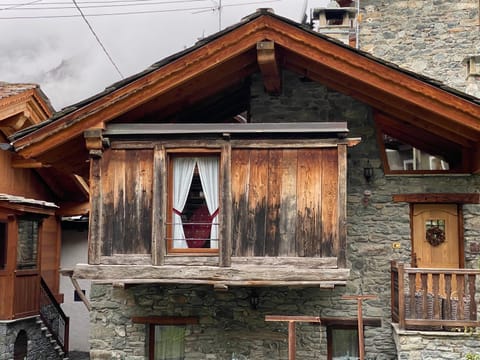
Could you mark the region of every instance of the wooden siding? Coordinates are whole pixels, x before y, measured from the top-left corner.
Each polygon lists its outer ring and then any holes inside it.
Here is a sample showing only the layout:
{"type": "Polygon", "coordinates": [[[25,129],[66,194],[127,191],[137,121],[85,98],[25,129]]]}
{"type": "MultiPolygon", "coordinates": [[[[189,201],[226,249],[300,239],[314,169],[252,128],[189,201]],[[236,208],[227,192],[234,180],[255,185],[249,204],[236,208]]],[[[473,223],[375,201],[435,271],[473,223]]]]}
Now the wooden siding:
{"type": "Polygon", "coordinates": [[[108,256],[116,254],[151,254],[152,216],[153,151],[150,149],[146,150],[138,149],[134,151],[122,150],[112,150],[105,152],[102,160],[101,179],[101,193],[103,197],[101,226],[102,236],[102,254],[108,256]]]}
{"type": "Polygon", "coordinates": [[[59,221],[53,215],[43,220],[41,228],[41,238],[40,259],[41,275],[54,295],[58,294],[59,290],[59,279],[60,257],[60,251],[61,241],[59,221]]]}
{"type": "Polygon", "coordinates": [[[326,257],[337,256],[339,248],[338,225],[338,149],[334,148],[308,149],[232,149],[233,247],[233,256],[317,256],[326,257]]]}
{"type": "MultiPolygon", "coordinates": [[[[42,200],[53,201],[53,196],[47,189],[44,182],[36,172],[30,169],[14,168],[12,167],[13,157],[13,153],[5,151],[0,151],[0,167],[1,171],[0,182],[0,193],[4,193],[42,200]]],[[[4,137],[0,131],[0,142],[8,142],[4,137]]]]}

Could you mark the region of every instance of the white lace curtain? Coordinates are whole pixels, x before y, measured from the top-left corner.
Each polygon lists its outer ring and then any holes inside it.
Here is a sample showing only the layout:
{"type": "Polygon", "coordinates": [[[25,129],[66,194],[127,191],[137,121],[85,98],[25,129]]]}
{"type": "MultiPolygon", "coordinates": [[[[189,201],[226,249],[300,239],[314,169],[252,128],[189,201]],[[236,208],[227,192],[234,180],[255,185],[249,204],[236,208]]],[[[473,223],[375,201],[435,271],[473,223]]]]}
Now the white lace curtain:
{"type": "Polygon", "coordinates": [[[219,185],[218,181],[219,169],[219,161],[218,157],[198,157],[194,158],[186,157],[174,157],[173,162],[173,212],[172,216],[173,220],[173,248],[188,248],[187,242],[185,236],[181,215],[184,209],[188,196],[191,185],[196,164],[197,165],[204,195],[210,215],[213,217],[211,231],[211,248],[218,248],[218,207],[219,185]]]}

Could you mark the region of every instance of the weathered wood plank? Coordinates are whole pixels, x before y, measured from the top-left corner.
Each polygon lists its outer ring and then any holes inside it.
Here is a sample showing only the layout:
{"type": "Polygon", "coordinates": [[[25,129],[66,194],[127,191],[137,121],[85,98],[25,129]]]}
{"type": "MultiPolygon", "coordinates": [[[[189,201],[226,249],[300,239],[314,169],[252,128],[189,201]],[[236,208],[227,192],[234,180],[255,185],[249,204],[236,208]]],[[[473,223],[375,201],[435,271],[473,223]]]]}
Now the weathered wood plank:
{"type": "Polygon", "coordinates": [[[346,259],[347,239],[347,145],[339,145],[337,149],[338,153],[338,177],[337,181],[338,186],[337,205],[338,216],[337,221],[337,235],[338,239],[336,248],[335,249],[335,254],[338,258],[338,265],[341,267],[347,267],[346,259]]]}
{"type": "Polygon", "coordinates": [[[333,257],[321,257],[323,258],[315,257],[297,257],[292,256],[288,257],[232,257],[232,266],[240,266],[244,265],[259,266],[270,266],[274,267],[281,266],[292,266],[302,268],[310,268],[314,269],[325,268],[337,268],[337,259],[333,257]]]}
{"type": "Polygon", "coordinates": [[[240,150],[234,149],[232,152],[231,162],[232,170],[231,178],[232,177],[231,187],[232,195],[232,206],[233,228],[232,250],[234,256],[246,255],[247,241],[247,224],[248,204],[250,175],[250,154],[248,150],[240,150]]]}
{"type": "Polygon", "coordinates": [[[297,252],[298,256],[311,256],[320,255],[317,251],[316,244],[319,240],[321,235],[321,196],[317,196],[321,193],[321,164],[319,152],[311,149],[303,149],[298,151],[297,191],[297,213],[296,226],[297,252]]]}
{"type": "Polygon", "coordinates": [[[281,201],[281,205],[279,211],[279,246],[278,256],[296,256],[296,232],[297,194],[297,150],[287,149],[283,149],[280,166],[281,172],[281,191],[280,195],[281,201]]]}
{"type": "Polygon", "coordinates": [[[169,280],[174,280],[184,283],[192,283],[199,282],[208,283],[262,282],[266,284],[280,282],[287,284],[291,282],[310,282],[319,284],[326,281],[340,282],[347,281],[349,274],[349,269],[305,269],[292,266],[271,267],[265,266],[236,265],[229,268],[224,267],[194,266],[180,266],[166,265],[162,266],[120,265],[111,266],[105,265],[95,265],[77,264],[74,270],[73,278],[86,278],[94,280],[113,281],[124,281],[125,279],[163,282],[169,280]]]}
{"type": "Polygon", "coordinates": [[[99,258],[102,251],[102,243],[103,233],[102,228],[104,219],[103,218],[103,213],[102,209],[103,205],[101,179],[102,179],[101,175],[102,173],[101,169],[100,158],[91,156],[90,160],[90,214],[91,218],[89,222],[88,260],[90,264],[100,264],[99,258]]]}
{"type": "Polygon", "coordinates": [[[337,256],[340,246],[338,237],[339,217],[339,213],[338,209],[339,205],[338,192],[339,188],[338,179],[338,156],[336,148],[322,149],[322,175],[321,182],[322,186],[321,197],[321,210],[322,208],[321,219],[322,229],[320,243],[321,241],[321,247],[320,254],[323,256],[337,256]]]}
{"type": "Polygon", "coordinates": [[[116,254],[112,256],[101,256],[101,264],[104,265],[152,265],[152,259],[150,254],[116,254]]]}
{"type": "Polygon", "coordinates": [[[230,144],[226,143],[222,148],[221,161],[221,185],[222,183],[221,200],[219,222],[221,224],[219,242],[220,262],[220,266],[228,267],[231,263],[232,249],[232,182],[231,156],[232,152],[230,144]]]}
{"type": "Polygon", "coordinates": [[[166,219],[165,212],[166,207],[164,198],[166,198],[166,166],[165,149],[162,147],[155,147],[154,152],[152,182],[152,232],[151,236],[152,244],[152,263],[155,265],[163,265],[166,253],[166,229],[165,225],[166,219]]]}
{"type": "Polygon", "coordinates": [[[267,214],[268,178],[268,162],[269,154],[268,150],[263,150],[252,149],[250,152],[250,175],[248,204],[247,229],[247,250],[245,255],[263,256],[265,252],[266,220],[267,214]]]}
{"type": "Polygon", "coordinates": [[[268,169],[268,173],[267,177],[268,187],[266,223],[265,250],[265,254],[269,256],[279,256],[279,249],[280,233],[279,224],[282,188],[282,170],[280,165],[282,161],[282,150],[269,150],[268,169]]]}
{"type": "Polygon", "coordinates": [[[124,254],[125,224],[126,215],[125,208],[125,184],[126,150],[117,150],[112,153],[112,158],[110,164],[110,170],[109,174],[113,177],[113,212],[108,220],[113,222],[114,226],[113,230],[112,249],[114,254],[124,254]]]}
{"type": "Polygon", "coordinates": [[[248,140],[232,139],[231,142],[233,148],[247,148],[284,149],[302,149],[306,148],[315,149],[328,147],[326,148],[334,147],[338,145],[355,146],[360,142],[361,138],[341,138],[343,139],[334,138],[332,139],[304,139],[300,140],[296,139],[284,139],[280,142],[277,140],[262,139],[248,140]]]}

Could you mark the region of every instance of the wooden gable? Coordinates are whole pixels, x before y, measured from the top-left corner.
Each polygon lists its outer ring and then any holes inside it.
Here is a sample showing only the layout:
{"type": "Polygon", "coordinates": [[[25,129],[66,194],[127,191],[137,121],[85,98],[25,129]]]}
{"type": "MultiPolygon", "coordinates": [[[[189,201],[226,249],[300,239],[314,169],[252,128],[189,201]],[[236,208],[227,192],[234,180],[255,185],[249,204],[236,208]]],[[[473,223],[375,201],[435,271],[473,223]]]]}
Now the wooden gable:
{"type": "Polygon", "coordinates": [[[87,152],[81,144],[83,131],[93,127],[101,127],[110,122],[181,122],[193,115],[183,109],[208,112],[215,103],[222,102],[223,117],[236,115],[247,109],[249,76],[258,71],[262,74],[266,90],[275,93],[281,90],[281,70],[286,69],[364,102],[377,111],[376,123],[384,131],[402,137],[417,133],[422,133],[419,146],[441,148],[446,145],[463,159],[462,167],[465,172],[480,172],[480,107],[477,99],[447,88],[431,80],[406,71],[306,29],[289,20],[261,10],[236,25],[202,41],[193,47],[153,65],[146,71],[114,85],[103,93],[67,109],[36,130],[16,137],[13,141],[16,151],[26,158],[32,158],[80,174],[87,174],[87,152]],[[408,133],[402,132],[404,128],[412,129],[408,133]]]}

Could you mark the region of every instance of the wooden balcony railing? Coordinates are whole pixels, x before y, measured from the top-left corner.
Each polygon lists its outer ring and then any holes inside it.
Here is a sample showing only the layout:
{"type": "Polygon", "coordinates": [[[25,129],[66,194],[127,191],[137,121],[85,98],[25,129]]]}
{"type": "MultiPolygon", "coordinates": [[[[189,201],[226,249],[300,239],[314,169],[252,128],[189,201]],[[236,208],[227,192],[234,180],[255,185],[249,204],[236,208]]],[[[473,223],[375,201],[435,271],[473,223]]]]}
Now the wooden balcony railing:
{"type": "Polygon", "coordinates": [[[442,330],[457,327],[478,327],[480,323],[477,319],[476,280],[480,270],[466,269],[449,269],[415,268],[405,267],[403,263],[391,262],[391,303],[392,321],[399,323],[400,329],[442,330]]]}

